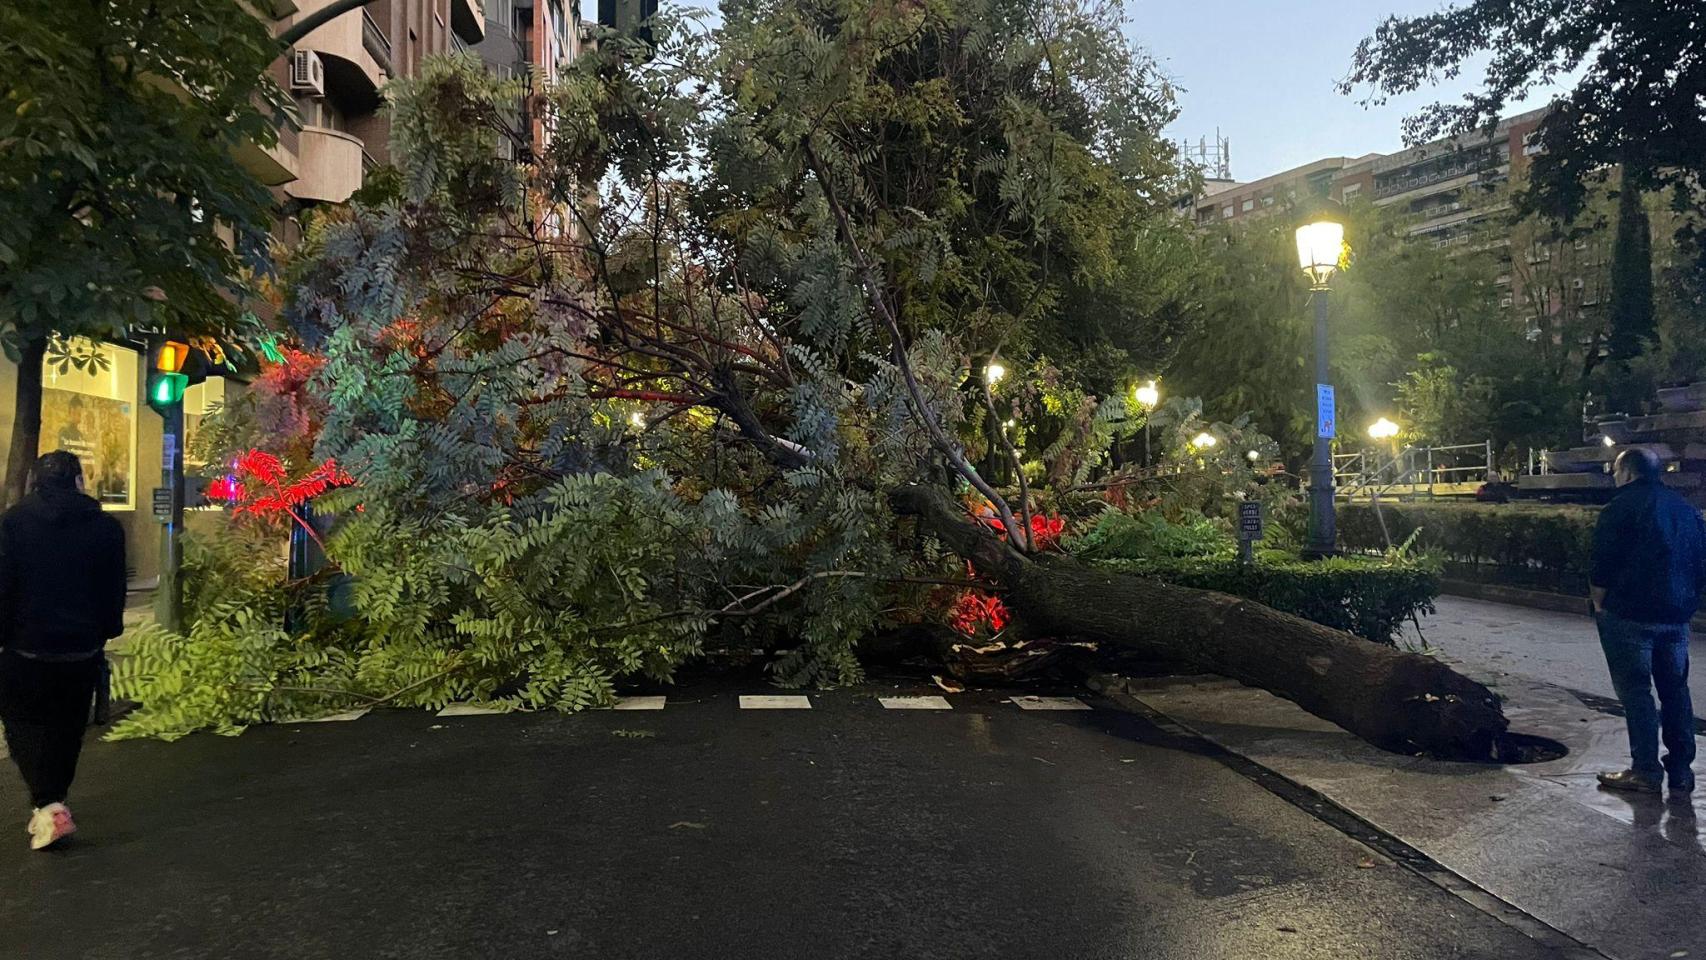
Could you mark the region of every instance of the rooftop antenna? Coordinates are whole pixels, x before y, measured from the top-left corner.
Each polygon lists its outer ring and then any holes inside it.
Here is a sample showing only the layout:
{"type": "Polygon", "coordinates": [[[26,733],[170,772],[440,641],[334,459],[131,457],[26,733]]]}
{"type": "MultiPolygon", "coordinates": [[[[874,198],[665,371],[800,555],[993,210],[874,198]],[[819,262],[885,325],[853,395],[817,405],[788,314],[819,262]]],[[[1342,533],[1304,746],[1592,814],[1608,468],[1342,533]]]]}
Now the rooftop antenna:
{"type": "Polygon", "coordinates": [[[1218,126],[1212,143],[1205,137],[1199,137],[1198,143],[1193,145],[1188,143],[1181,144],[1181,152],[1186,161],[1196,166],[1206,179],[1231,180],[1230,163],[1230,139],[1221,135],[1218,126]]]}

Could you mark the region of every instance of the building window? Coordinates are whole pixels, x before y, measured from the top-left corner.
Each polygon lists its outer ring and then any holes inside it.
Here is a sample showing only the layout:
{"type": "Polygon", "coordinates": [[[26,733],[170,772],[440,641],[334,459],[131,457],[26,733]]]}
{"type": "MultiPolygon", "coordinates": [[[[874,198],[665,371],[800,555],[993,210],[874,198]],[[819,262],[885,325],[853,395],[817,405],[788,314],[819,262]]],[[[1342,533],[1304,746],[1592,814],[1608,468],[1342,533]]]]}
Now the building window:
{"type": "Polygon", "coordinates": [[[1274,206],[1275,198],[1271,195],[1261,197],[1261,204],[1264,208],[1274,206]]]}
{"type": "Polygon", "coordinates": [[[1254,207],[1254,199],[1243,199],[1241,206],[1241,212],[1250,212],[1254,207]]]}
{"type": "Polygon", "coordinates": [[[1523,147],[1522,152],[1524,156],[1532,156],[1543,152],[1543,148],[1538,142],[1538,131],[1532,131],[1523,135],[1523,147]]]}
{"type": "Polygon", "coordinates": [[[78,343],[79,352],[92,347],[105,363],[83,371],[71,366],[61,371],[53,361],[53,350],[44,361],[39,454],[62,448],[76,454],[82,463],[87,492],[108,509],[135,509],[134,488],[138,387],[140,357],[136,352],[109,344],[78,343]]]}
{"type": "Polygon", "coordinates": [[[221,377],[212,377],[201,383],[190,386],[185,390],[183,399],[184,423],[184,441],[186,464],[202,466],[202,461],[191,459],[195,447],[195,440],[204,417],[220,408],[226,401],[226,381],[221,377]]]}
{"type": "Polygon", "coordinates": [[[1235,214],[1235,208],[1231,205],[1227,205],[1222,210],[1222,219],[1231,219],[1235,214]]]}
{"type": "Polygon", "coordinates": [[[1362,188],[1362,184],[1351,184],[1345,186],[1342,190],[1342,200],[1348,201],[1359,195],[1362,188]]]}

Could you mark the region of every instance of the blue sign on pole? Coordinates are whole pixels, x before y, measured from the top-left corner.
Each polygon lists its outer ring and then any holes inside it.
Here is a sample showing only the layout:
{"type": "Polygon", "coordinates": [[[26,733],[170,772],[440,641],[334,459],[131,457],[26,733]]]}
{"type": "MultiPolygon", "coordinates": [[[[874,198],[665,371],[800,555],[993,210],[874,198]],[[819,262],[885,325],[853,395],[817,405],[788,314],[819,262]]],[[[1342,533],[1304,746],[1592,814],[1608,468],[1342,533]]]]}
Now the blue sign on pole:
{"type": "Polygon", "coordinates": [[[1324,384],[1317,384],[1317,437],[1331,439],[1336,436],[1335,428],[1336,414],[1334,389],[1332,385],[1324,384]]]}

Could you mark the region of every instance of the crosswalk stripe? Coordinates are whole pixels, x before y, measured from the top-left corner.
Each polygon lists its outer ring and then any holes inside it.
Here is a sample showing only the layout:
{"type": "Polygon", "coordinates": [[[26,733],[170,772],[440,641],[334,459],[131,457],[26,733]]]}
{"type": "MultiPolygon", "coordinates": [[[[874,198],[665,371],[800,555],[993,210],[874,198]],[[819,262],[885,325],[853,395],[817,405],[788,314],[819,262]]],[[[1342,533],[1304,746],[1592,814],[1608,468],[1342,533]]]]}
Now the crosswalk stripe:
{"type": "Polygon", "coordinates": [[[437,712],[436,716],[445,717],[475,716],[500,714],[508,712],[500,708],[470,703],[452,703],[437,712]]]}
{"type": "Polygon", "coordinates": [[[666,705],[667,697],[662,695],[639,696],[619,697],[613,705],[606,709],[623,711],[642,710],[663,710],[666,705]]]}
{"type": "Polygon", "coordinates": [[[339,713],[323,716],[308,718],[297,718],[280,722],[288,724],[337,722],[344,722],[356,720],[366,716],[372,708],[360,708],[339,713]]]}
{"type": "Polygon", "coordinates": [[[740,695],[739,700],[739,709],[810,709],[812,705],[808,696],[802,695],[740,695]]]}
{"type": "Polygon", "coordinates": [[[1091,708],[1080,700],[1074,697],[1023,696],[1008,698],[1022,710],[1090,710],[1091,708]]]}
{"type": "Polygon", "coordinates": [[[905,710],[910,709],[937,710],[948,710],[953,708],[945,697],[936,696],[908,696],[878,697],[879,701],[885,709],[905,710]]]}

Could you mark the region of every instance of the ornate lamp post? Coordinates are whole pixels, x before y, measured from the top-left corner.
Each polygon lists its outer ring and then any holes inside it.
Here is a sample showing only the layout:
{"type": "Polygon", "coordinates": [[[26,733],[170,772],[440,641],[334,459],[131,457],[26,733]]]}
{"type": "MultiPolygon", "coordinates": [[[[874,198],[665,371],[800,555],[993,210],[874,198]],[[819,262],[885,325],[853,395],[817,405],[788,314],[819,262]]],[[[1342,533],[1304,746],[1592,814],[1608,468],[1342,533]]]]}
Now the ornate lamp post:
{"type": "Polygon", "coordinates": [[[1151,380],[1135,389],[1134,396],[1136,403],[1145,410],[1144,436],[1145,442],[1143,467],[1147,468],[1151,462],[1151,449],[1150,416],[1159,403],[1159,393],[1156,381],[1151,380]]]}
{"type": "Polygon", "coordinates": [[[1318,421],[1310,470],[1310,517],[1308,538],[1303,552],[1306,557],[1319,558],[1333,555],[1336,551],[1336,526],[1331,442],[1334,431],[1331,419],[1326,416],[1330,395],[1327,328],[1328,283],[1339,262],[1344,245],[1342,224],[1327,219],[1300,226],[1295,233],[1300,266],[1309,277],[1314,305],[1314,346],[1317,392],[1318,421]]]}

